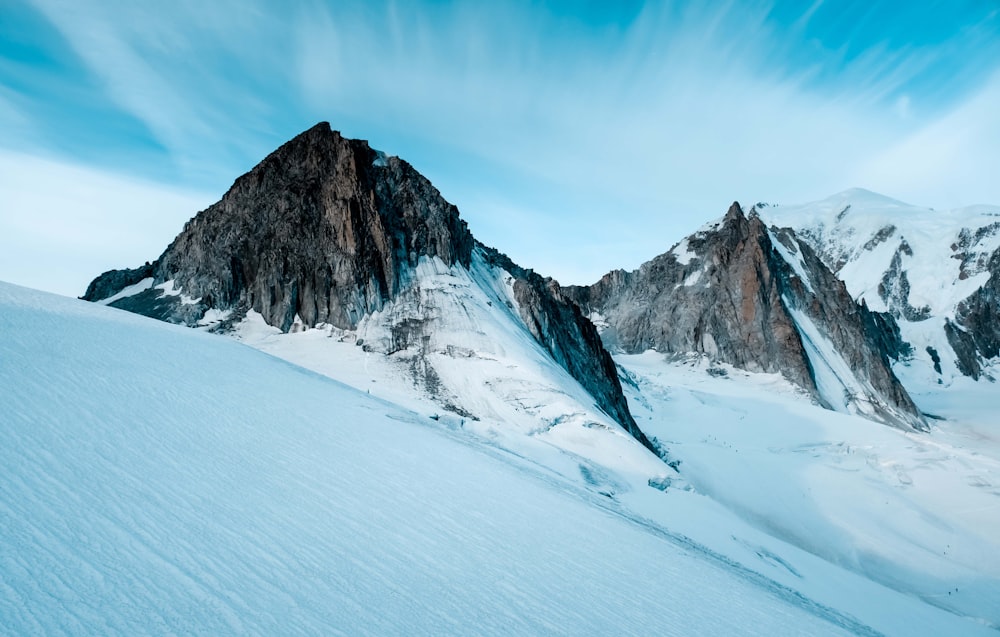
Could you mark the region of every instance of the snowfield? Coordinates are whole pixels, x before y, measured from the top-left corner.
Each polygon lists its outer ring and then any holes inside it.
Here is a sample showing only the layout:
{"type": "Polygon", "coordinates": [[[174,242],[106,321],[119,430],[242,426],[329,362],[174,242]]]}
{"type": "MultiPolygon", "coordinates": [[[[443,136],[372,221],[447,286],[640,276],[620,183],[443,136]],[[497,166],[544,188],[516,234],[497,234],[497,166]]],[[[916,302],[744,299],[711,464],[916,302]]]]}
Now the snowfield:
{"type": "MultiPolygon", "coordinates": [[[[923,438],[815,407],[780,383],[761,387],[762,378],[719,378],[650,356],[620,361],[633,371],[631,397],[638,420],[681,460],[682,478],[596,415],[540,430],[527,425],[551,414],[526,402],[514,422],[505,423],[510,396],[564,395],[562,404],[577,414],[581,397],[575,387],[541,371],[527,394],[505,390],[470,397],[495,410],[474,421],[447,414],[385,356],[369,356],[346,335],[314,330],[277,336],[260,329],[258,345],[293,359],[311,356],[357,389],[230,340],[104,307],[0,283],[0,634],[309,634],[920,635],[996,635],[998,608],[996,456],[967,447],[970,424],[960,432],[923,438]],[[352,352],[340,365],[320,362],[319,338],[333,351],[352,352]],[[952,554],[931,558],[952,537],[952,554]],[[858,445],[854,453],[834,448],[837,441],[858,445]]],[[[532,370],[531,350],[511,342],[493,343],[477,381],[518,364],[532,370]]]]}
{"type": "MultiPolygon", "coordinates": [[[[724,489],[773,488],[783,467],[758,475],[721,454],[713,472],[700,465],[694,444],[671,442],[694,485],[716,499],[691,491],[666,466],[648,484],[616,454],[579,455],[594,442],[555,444],[546,433],[491,435],[468,430],[413,392],[407,409],[227,339],[70,299],[0,283],[0,520],[0,634],[494,634],[837,635],[994,634],[996,596],[956,605],[976,622],[932,605],[813,555],[733,513],[724,489]]],[[[973,572],[974,548],[967,547],[954,559],[939,559],[942,580],[973,572]]],[[[682,438],[695,425],[667,412],[660,432],[682,438]]],[[[903,435],[888,428],[813,408],[822,413],[891,436],[903,435]]],[[[995,554],[981,555],[980,576],[988,582],[996,562],[995,554]]],[[[876,530],[872,544],[895,543],[899,529],[876,530]]],[[[802,509],[790,504],[775,524],[782,527],[802,509]]],[[[291,343],[323,332],[312,330],[282,337],[291,343]]],[[[757,490],[748,507],[776,495],[757,490]]],[[[700,418],[705,428],[724,430],[719,420],[700,418]]],[[[789,442],[774,426],[764,437],[789,442]]],[[[816,527],[814,513],[804,513],[802,525],[816,527]]],[[[810,409],[795,394],[784,398],[810,409]]]]}
{"type": "MultiPolygon", "coordinates": [[[[979,411],[968,410],[963,421],[940,401],[936,406],[949,420],[934,421],[931,433],[906,432],[808,405],[797,389],[778,375],[752,374],[726,366],[710,366],[702,360],[666,362],[658,353],[615,357],[633,380],[628,389],[632,411],[643,430],[667,444],[689,483],[759,529],[836,564],[958,614],[979,617],[995,626],[1000,622],[1000,437],[994,408],[986,408],[990,394],[979,391],[979,411]]],[[[993,406],[998,398],[994,385],[979,387],[992,393],[993,406]]],[[[921,406],[926,396],[914,396],[921,406]]]]}

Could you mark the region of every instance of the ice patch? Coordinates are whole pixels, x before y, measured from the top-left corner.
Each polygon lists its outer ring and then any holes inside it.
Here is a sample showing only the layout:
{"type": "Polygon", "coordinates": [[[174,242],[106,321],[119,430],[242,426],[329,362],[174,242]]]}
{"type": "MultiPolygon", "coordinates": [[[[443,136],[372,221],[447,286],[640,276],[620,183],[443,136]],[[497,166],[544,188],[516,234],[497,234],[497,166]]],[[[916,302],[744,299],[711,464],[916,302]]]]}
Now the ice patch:
{"type": "Polygon", "coordinates": [[[588,315],[588,319],[593,323],[600,333],[603,333],[610,325],[604,315],[597,311],[593,311],[588,315]]]}
{"type": "Polygon", "coordinates": [[[703,273],[703,269],[698,269],[687,276],[681,285],[686,287],[690,287],[695,285],[699,282],[701,278],[703,273]]]}
{"type": "Polygon", "coordinates": [[[813,370],[815,382],[820,395],[830,408],[843,413],[854,413],[869,416],[876,412],[866,397],[872,390],[861,383],[854,375],[849,365],[805,313],[793,307],[786,299],[785,303],[802,336],[802,341],[813,370]]]}
{"type": "Polygon", "coordinates": [[[793,255],[789,250],[771,230],[767,228],[767,233],[773,246],[779,254],[793,269],[810,293],[815,293],[805,268],[805,265],[802,259],[800,249],[793,255]]]}
{"type": "Polygon", "coordinates": [[[183,294],[181,289],[175,287],[175,281],[172,279],[154,287],[162,291],[163,296],[171,296],[180,297],[181,303],[184,305],[194,305],[201,301],[200,297],[196,299],[183,294]]]}
{"type": "Polygon", "coordinates": [[[680,265],[686,265],[690,263],[692,259],[698,258],[697,254],[691,249],[687,238],[685,238],[676,246],[669,251],[680,265]]]}
{"type": "Polygon", "coordinates": [[[210,308],[196,324],[199,327],[210,327],[226,320],[232,315],[232,310],[220,310],[216,308],[210,308]]]}
{"type": "Polygon", "coordinates": [[[152,287],[154,277],[148,277],[132,285],[128,286],[117,293],[105,299],[96,301],[97,304],[104,305],[108,305],[120,299],[136,295],[152,287]]]}

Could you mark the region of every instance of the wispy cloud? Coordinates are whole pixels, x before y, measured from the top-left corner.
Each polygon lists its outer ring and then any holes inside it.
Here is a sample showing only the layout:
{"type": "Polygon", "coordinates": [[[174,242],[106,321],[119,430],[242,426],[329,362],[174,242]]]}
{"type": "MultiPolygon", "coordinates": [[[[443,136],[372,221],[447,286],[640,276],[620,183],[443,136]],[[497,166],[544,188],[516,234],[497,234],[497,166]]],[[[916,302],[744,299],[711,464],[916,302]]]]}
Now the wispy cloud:
{"type": "Polygon", "coordinates": [[[270,96],[288,94],[288,88],[282,86],[283,68],[291,62],[281,58],[281,49],[287,42],[274,15],[239,2],[224,0],[209,3],[181,0],[164,9],[150,4],[126,2],[93,3],[70,0],[33,0],[34,4],[62,34],[87,67],[102,82],[113,102],[145,124],[176,164],[181,179],[197,182],[200,171],[218,171],[222,163],[243,163],[248,155],[263,152],[258,139],[262,131],[270,132],[269,119],[281,119],[281,107],[270,108],[270,96]]]}
{"type": "MultiPolygon", "coordinates": [[[[680,6],[650,5],[622,32],[601,33],[561,22],[559,17],[509,8],[476,12],[446,11],[427,20],[421,9],[397,6],[387,13],[343,12],[320,6],[302,18],[300,76],[305,93],[316,110],[340,113],[358,128],[397,138],[416,138],[413,148],[437,146],[478,160],[470,166],[504,173],[493,188],[477,180],[467,189],[465,173],[443,170],[439,185],[458,200],[475,225],[483,224],[499,243],[524,244],[502,228],[511,215],[496,212],[521,208],[528,230],[543,231],[540,219],[572,217],[574,224],[594,230],[585,251],[595,252],[610,239],[633,247],[629,257],[609,255],[625,266],[664,250],[668,242],[725,209],[726,203],[740,196],[789,201],[812,199],[856,184],[859,165],[930,123],[905,93],[946,45],[903,48],[877,41],[858,53],[835,49],[802,62],[795,57],[803,45],[799,39],[809,27],[809,11],[785,25],[775,24],[771,4],[730,3],[680,6]],[[553,209],[545,194],[551,184],[563,193],[563,208],[553,209]]],[[[594,278],[600,272],[579,265],[596,261],[590,258],[551,269],[569,279],[594,278]]],[[[544,246],[523,258],[545,263],[544,246]]],[[[597,259],[595,269],[608,269],[610,260],[597,259]]]]}
{"type": "Polygon", "coordinates": [[[193,214],[212,202],[214,195],[189,191],[20,153],[0,152],[0,279],[71,296],[82,296],[88,284],[96,275],[109,269],[138,266],[157,257],[193,214]]]}
{"type": "Polygon", "coordinates": [[[40,137],[35,125],[19,106],[15,102],[4,87],[0,85],[0,130],[3,130],[9,144],[29,145],[40,137]]]}
{"type": "Polygon", "coordinates": [[[854,181],[890,191],[901,193],[915,203],[947,209],[962,203],[986,203],[1000,206],[1000,181],[997,177],[1000,157],[1000,74],[998,72],[984,88],[943,116],[870,157],[855,172],[854,181]]]}
{"type": "Polygon", "coordinates": [[[635,267],[739,198],[776,201],[811,200],[860,184],[902,199],[941,206],[967,203],[969,197],[1000,202],[1000,183],[985,178],[983,167],[1000,164],[990,110],[997,102],[997,92],[982,88],[1000,59],[1000,20],[985,10],[960,14],[948,4],[894,8],[863,2],[668,2],[615,5],[616,15],[538,3],[336,2],[261,3],[181,1],[160,7],[143,3],[33,0],[123,112],[145,124],[176,168],[176,184],[220,189],[287,137],[320,119],[411,161],[460,207],[475,232],[519,260],[567,282],[588,282],[614,266],[635,267]]]}

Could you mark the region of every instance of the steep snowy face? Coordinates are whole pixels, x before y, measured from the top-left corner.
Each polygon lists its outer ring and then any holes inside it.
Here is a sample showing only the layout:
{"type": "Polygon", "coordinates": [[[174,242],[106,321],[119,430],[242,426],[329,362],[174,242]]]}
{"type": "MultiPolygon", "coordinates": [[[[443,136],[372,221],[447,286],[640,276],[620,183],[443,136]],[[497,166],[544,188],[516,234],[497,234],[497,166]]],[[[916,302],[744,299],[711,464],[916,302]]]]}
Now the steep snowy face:
{"type": "MultiPolygon", "coordinates": [[[[449,341],[478,328],[457,296],[468,284],[487,294],[496,280],[509,279],[509,289],[494,312],[503,312],[591,395],[599,408],[652,450],[630,415],[612,359],[604,349],[596,329],[555,286],[485,246],[478,246],[454,207],[427,180],[403,160],[374,151],[365,141],[345,139],[324,122],[292,139],[239,179],[219,202],[198,214],[156,261],[139,268],[106,272],[91,283],[84,298],[171,322],[229,331],[251,312],[284,333],[296,325],[354,331],[380,325],[385,332],[366,346],[388,356],[406,350],[418,358],[411,367],[413,381],[429,389],[444,407],[466,413],[445,386],[438,391],[438,372],[429,354],[448,349],[449,341]],[[460,319],[441,320],[445,307],[453,309],[460,319]],[[453,278],[442,286],[435,268],[453,278]],[[473,268],[474,251],[478,251],[480,268],[473,268]]],[[[449,351],[460,351],[465,346],[456,340],[449,351]]],[[[504,340],[484,330],[483,338],[504,340]]]]}
{"type": "Polygon", "coordinates": [[[756,213],[747,217],[736,202],[721,221],[709,224],[664,254],[647,263],[634,272],[612,272],[593,286],[568,288],[565,292],[606,326],[602,335],[608,345],[628,354],[650,350],[679,355],[695,353],[754,372],[779,372],[831,409],[860,415],[905,428],[926,429],[923,418],[889,367],[892,359],[899,356],[903,347],[893,322],[855,303],[844,286],[791,230],[768,229],[756,213]]]}
{"type": "Polygon", "coordinates": [[[957,373],[978,378],[988,360],[1000,356],[1000,322],[996,319],[1000,296],[1000,207],[975,206],[945,211],[917,207],[860,189],[852,189],[818,202],[793,206],[758,204],[754,209],[771,224],[793,228],[816,252],[826,265],[844,281],[853,297],[877,311],[888,312],[898,320],[904,337],[913,346],[914,356],[936,370],[937,379],[948,385],[957,373]]]}

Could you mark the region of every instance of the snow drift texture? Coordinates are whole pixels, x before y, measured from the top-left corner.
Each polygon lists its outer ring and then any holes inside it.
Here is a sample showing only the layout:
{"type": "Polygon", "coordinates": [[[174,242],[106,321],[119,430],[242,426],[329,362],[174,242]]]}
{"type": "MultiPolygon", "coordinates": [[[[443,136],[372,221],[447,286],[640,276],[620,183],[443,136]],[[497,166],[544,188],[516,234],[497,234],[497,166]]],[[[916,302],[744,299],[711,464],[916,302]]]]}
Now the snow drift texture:
{"type": "Polygon", "coordinates": [[[850,631],[686,551],[554,484],[542,474],[428,426],[431,421],[233,342],[79,302],[0,284],[0,329],[5,338],[0,367],[0,396],[5,412],[0,434],[0,633],[9,635],[266,634],[386,635],[551,634],[734,634],[750,626],[764,634],[782,632],[782,625],[839,635],[850,631]]]}
{"type": "MultiPolygon", "coordinates": [[[[566,479],[545,465],[232,341],[83,302],[0,284],[0,402],[4,407],[0,439],[0,633],[15,635],[257,634],[402,635],[526,634],[703,635],[988,635],[992,630],[850,573],[749,527],[701,495],[635,484],[621,503],[566,479]]],[[[872,526],[882,547],[898,539],[898,530],[872,526]]],[[[977,604],[979,616],[990,616],[991,596],[977,604]]],[[[629,467],[608,468],[621,481],[629,467]]],[[[846,419],[799,402],[799,408],[846,419]]],[[[896,430],[873,428],[904,442],[896,430]]]]}

